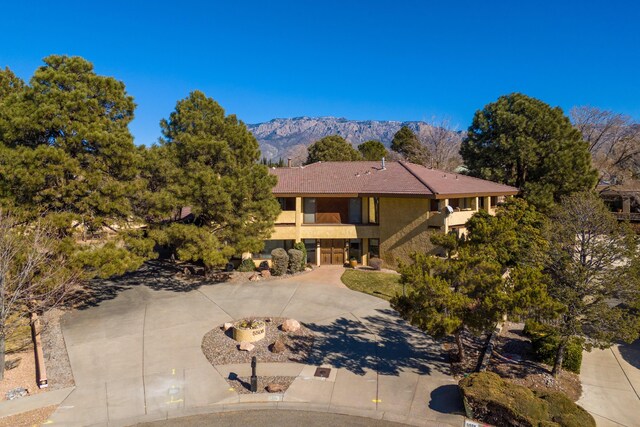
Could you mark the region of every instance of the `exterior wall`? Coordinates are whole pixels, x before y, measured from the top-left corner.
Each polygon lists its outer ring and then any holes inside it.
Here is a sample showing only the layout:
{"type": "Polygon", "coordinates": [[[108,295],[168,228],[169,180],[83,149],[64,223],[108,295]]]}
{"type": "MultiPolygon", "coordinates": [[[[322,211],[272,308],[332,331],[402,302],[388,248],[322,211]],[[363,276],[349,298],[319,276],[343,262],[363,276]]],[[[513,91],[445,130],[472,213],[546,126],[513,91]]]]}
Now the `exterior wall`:
{"type": "Polygon", "coordinates": [[[399,260],[408,260],[411,253],[419,250],[429,252],[433,250],[433,246],[430,242],[430,233],[441,232],[441,228],[431,228],[430,224],[429,199],[423,198],[380,198],[380,255],[384,262],[394,268],[399,260]]]}

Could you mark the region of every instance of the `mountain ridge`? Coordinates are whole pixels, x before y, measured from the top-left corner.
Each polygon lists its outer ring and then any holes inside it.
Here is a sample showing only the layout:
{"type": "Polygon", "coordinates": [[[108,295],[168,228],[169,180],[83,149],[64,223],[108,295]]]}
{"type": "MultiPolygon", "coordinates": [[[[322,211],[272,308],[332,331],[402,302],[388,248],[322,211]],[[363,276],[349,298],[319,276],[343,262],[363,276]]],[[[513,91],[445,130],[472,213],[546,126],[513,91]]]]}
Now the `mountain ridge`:
{"type": "Polygon", "coordinates": [[[407,126],[419,136],[429,131],[433,126],[427,122],[421,121],[364,120],[352,120],[342,117],[326,116],[320,117],[301,116],[290,118],[276,118],[261,123],[247,124],[247,128],[253,133],[260,145],[262,156],[269,160],[276,160],[280,158],[291,158],[294,163],[302,163],[306,158],[308,145],[326,136],[333,135],[338,135],[343,137],[355,147],[368,140],[379,140],[388,148],[396,132],[403,126],[407,126]]]}

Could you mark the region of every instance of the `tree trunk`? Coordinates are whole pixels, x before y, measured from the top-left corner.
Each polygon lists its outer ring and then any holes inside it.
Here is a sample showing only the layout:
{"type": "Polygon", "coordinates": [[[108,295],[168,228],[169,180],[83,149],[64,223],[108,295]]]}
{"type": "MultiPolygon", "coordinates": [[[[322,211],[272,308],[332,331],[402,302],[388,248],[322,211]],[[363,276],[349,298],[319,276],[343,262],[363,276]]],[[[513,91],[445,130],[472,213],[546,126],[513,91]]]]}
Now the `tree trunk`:
{"type": "Polygon", "coordinates": [[[1,338],[0,336],[0,380],[4,380],[5,360],[5,339],[3,335],[1,338]]]}
{"type": "Polygon", "coordinates": [[[459,362],[463,362],[465,358],[465,354],[463,344],[462,342],[461,331],[457,331],[455,334],[455,338],[458,349],[458,360],[459,362]]]}
{"type": "Polygon", "coordinates": [[[567,340],[562,340],[558,348],[555,359],[554,364],[552,371],[552,375],[557,378],[562,368],[562,365],[567,344],[567,340]]]}

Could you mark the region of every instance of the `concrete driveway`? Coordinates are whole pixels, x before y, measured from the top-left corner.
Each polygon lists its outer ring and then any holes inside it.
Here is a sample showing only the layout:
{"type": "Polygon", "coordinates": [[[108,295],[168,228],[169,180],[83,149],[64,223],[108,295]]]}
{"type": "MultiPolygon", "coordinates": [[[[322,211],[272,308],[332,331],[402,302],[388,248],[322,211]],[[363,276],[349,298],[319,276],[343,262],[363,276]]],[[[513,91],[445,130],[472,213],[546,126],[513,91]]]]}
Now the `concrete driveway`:
{"type": "Polygon", "coordinates": [[[347,289],[339,283],[340,269],[320,268],[313,272],[287,279],[241,284],[227,283],[182,285],[169,273],[152,265],[123,279],[97,285],[92,296],[86,299],[87,308],[71,312],[63,318],[63,332],[76,384],[75,388],[49,420],[53,425],[125,425],[211,412],[272,408],[320,411],[362,416],[418,425],[462,425],[461,404],[455,380],[450,376],[440,345],[402,321],[383,300],[347,289]],[[206,332],[222,323],[249,316],[295,317],[318,334],[312,365],[265,363],[259,365],[259,375],[289,375],[297,378],[285,394],[238,395],[224,379],[232,371],[241,376],[250,371],[249,365],[211,366],[201,351],[201,341],[206,332]],[[330,379],[318,379],[313,376],[315,365],[334,367],[330,379]]]}
{"type": "Polygon", "coordinates": [[[622,426],[631,427],[640,426],[640,339],[633,344],[616,346],[606,350],[595,350],[583,353],[583,360],[580,377],[582,382],[583,394],[578,403],[593,415],[599,427],[617,427],[622,426]]]}

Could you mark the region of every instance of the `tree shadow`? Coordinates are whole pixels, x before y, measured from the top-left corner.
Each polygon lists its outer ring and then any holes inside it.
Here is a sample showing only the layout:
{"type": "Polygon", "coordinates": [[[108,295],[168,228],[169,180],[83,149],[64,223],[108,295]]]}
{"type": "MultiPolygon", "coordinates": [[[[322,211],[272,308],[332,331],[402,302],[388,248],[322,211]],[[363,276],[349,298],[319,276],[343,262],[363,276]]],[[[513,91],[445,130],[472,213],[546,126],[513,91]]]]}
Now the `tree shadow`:
{"type": "Polygon", "coordinates": [[[422,375],[429,374],[435,371],[449,374],[448,362],[440,343],[434,341],[422,332],[412,327],[399,317],[395,311],[388,309],[377,309],[377,314],[363,317],[359,321],[341,317],[326,325],[313,323],[305,325],[317,334],[315,342],[308,361],[316,365],[328,364],[338,368],[344,368],[358,375],[363,375],[368,371],[374,371],[381,375],[392,375],[397,376],[402,372],[411,372],[422,375]]]}
{"type": "Polygon", "coordinates": [[[635,368],[640,369],[640,338],[634,342],[629,344],[625,343],[620,344],[618,348],[621,355],[624,360],[635,368]]]}
{"type": "Polygon", "coordinates": [[[217,284],[228,281],[231,273],[223,272],[216,272],[206,277],[190,274],[197,270],[198,266],[184,263],[177,264],[164,260],[153,260],[145,263],[141,268],[136,271],[106,279],[93,279],[79,288],[71,292],[65,301],[66,308],[85,309],[99,305],[104,301],[114,299],[122,292],[137,287],[143,286],[155,291],[168,291],[182,293],[198,290],[201,286],[217,284]]]}
{"type": "Polygon", "coordinates": [[[465,415],[462,398],[459,387],[454,384],[446,384],[448,385],[443,385],[433,390],[430,395],[429,408],[437,412],[448,414],[452,414],[465,415]]]}

